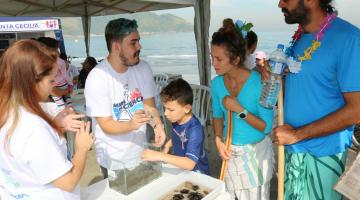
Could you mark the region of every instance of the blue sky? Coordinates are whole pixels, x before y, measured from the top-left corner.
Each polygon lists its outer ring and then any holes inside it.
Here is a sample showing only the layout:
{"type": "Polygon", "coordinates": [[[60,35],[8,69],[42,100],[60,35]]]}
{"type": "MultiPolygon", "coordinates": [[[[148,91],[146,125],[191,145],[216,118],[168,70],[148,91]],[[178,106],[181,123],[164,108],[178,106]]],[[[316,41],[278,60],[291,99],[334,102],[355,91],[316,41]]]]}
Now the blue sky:
{"type": "MultiPolygon", "coordinates": [[[[217,29],[221,24],[224,18],[240,19],[247,22],[252,22],[254,25],[254,31],[292,31],[296,27],[285,24],[283,15],[277,5],[279,0],[211,0],[211,31],[217,29]]],[[[335,0],[335,6],[339,12],[339,16],[349,21],[358,27],[360,27],[360,15],[359,11],[360,5],[360,0],[335,0]]],[[[161,11],[155,12],[160,14],[165,13],[171,13],[181,17],[190,22],[193,22],[194,12],[193,8],[186,8],[182,9],[178,9],[161,11]]]]}

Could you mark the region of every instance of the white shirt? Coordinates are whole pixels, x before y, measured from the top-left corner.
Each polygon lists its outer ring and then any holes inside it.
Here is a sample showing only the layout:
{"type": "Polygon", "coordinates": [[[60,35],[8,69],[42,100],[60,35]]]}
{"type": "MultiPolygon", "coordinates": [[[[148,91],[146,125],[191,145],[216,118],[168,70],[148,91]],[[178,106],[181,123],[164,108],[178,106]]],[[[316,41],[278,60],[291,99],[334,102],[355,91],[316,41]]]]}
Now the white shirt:
{"type": "Polygon", "coordinates": [[[114,170],[115,169],[128,168],[135,165],[140,161],[140,157],[143,150],[143,146],[146,139],[146,126],[144,125],[137,130],[132,131],[126,134],[113,135],[105,134],[96,121],[95,117],[107,117],[111,116],[116,121],[128,121],[132,118],[132,114],[138,109],[143,109],[143,99],[151,98],[155,96],[156,90],[152,72],[150,67],[146,62],[142,61],[137,65],[129,67],[127,71],[123,73],[119,73],[114,70],[108,60],[105,59],[95,67],[88,75],[84,91],[86,102],[86,109],[87,115],[92,117],[92,127],[96,137],[95,144],[98,163],[103,167],[114,170]]]}
{"type": "Polygon", "coordinates": [[[29,112],[22,108],[19,109],[19,120],[10,140],[7,151],[5,145],[6,136],[12,124],[13,119],[12,115],[0,130],[0,193],[3,199],[9,200],[13,199],[22,200],[80,200],[79,186],[73,193],[63,191],[50,183],[65,174],[72,168],[72,163],[66,157],[66,143],[65,139],[60,137],[49,124],[40,117],[29,112]]]}
{"type": "Polygon", "coordinates": [[[79,71],[76,66],[73,65],[69,63],[68,66],[69,64],[69,68],[67,70],[67,74],[68,76],[71,80],[75,77],[79,75],[79,71]]]}
{"type": "Polygon", "coordinates": [[[251,70],[252,69],[256,66],[256,58],[254,54],[249,54],[246,58],[245,62],[244,63],[244,64],[246,68],[251,70]]]}
{"type": "Polygon", "coordinates": [[[46,113],[53,119],[61,112],[64,108],[59,107],[55,102],[40,102],[40,105],[41,107],[45,112],[46,113]]]}

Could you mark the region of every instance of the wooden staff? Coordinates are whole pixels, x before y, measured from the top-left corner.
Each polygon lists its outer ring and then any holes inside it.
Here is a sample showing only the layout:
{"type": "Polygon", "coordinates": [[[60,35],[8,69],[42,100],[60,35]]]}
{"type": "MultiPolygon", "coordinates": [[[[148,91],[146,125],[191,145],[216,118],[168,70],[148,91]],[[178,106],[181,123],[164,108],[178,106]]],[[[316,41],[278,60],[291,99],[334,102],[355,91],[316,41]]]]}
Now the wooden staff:
{"type": "MultiPolygon", "coordinates": [[[[231,143],[232,139],[232,115],[231,111],[228,111],[228,132],[226,140],[226,145],[225,143],[226,150],[230,150],[231,143]]],[[[221,170],[219,179],[223,181],[224,181],[225,174],[227,166],[227,160],[223,160],[221,170]]]]}
{"type": "MultiPolygon", "coordinates": [[[[284,181],[285,163],[284,145],[279,145],[278,148],[278,200],[283,200],[284,198],[284,181]]],[[[283,104],[283,89],[282,85],[284,84],[281,84],[279,93],[278,98],[278,124],[279,126],[284,125],[284,121],[283,104]]]]}

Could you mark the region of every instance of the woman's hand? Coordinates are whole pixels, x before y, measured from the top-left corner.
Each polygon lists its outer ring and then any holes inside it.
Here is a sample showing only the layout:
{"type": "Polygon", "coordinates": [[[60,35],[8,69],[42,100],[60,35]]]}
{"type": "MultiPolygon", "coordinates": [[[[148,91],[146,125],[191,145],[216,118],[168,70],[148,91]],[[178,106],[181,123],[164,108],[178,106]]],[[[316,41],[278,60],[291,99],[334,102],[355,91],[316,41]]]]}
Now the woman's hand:
{"type": "Polygon", "coordinates": [[[76,132],[75,141],[76,152],[79,151],[85,152],[89,151],[94,142],[94,137],[92,133],[90,133],[90,122],[81,122],[80,129],[76,132]]]}
{"type": "Polygon", "coordinates": [[[219,136],[216,136],[215,141],[216,146],[220,157],[224,160],[227,160],[231,158],[231,151],[226,149],[226,148],[225,144],[224,144],[219,136]]]}
{"type": "Polygon", "coordinates": [[[223,104],[226,109],[230,111],[236,112],[240,112],[244,109],[243,108],[240,104],[236,98],[236,97],[229,96],[225,96],[223,99],[223,104]]]}
{"type": "Polygon", "coordinates": [[[56,124],[67,131],[70,131],[75,132],[79,130],[81,126],[81,123],[80,118],[82,118],[86,116],[83,114],[76,114],[72,108],[66,108],[57,115],[56,114],[55,120],[54,118],[56,124]]]}

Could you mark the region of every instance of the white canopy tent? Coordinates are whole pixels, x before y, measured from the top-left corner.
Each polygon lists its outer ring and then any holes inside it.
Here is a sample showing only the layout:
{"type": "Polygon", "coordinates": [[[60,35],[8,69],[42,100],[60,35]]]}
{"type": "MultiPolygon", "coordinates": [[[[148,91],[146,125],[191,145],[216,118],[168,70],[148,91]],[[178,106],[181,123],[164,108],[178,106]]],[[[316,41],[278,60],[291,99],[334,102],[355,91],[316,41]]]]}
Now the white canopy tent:
{"type": "Polygon", "coordinates": [[[85,40],[86,52],[89,56],[90,33],[91,21],[91,16],[98,16],[131,13],[178,8],[193,7],[195,12],[194,27],[195,36],[197,44],[198,58],[198,63],[200,82],[203,85],[209,85],[210,81],[210,64],[208,38],[209,31],[210,11],[210,0],[0,0],[0,16],[41,16],[64,17],[81,17],[83,24],[85,40]]]}

